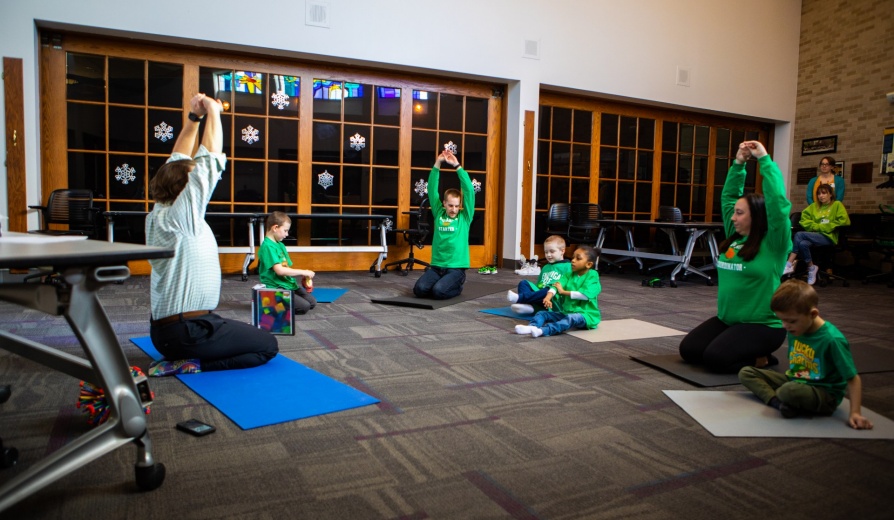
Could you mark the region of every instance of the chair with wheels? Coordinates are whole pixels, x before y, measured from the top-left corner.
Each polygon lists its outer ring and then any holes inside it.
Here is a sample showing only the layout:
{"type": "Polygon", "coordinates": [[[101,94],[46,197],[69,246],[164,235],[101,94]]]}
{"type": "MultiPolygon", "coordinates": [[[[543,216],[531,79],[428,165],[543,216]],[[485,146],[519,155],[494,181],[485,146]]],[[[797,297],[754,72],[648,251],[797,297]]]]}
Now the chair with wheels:
{"type": "Polygon", "coordinates": [[[51,193],[45,206],[33,205],[28,208],[40,210],[41,219],[41,229],[28,232],[54,235],[83,235],[94,238],[97,234],[96,223],[96,217],[99,210],[93,206],[93,196],[92,191],[83,189],[57,189],[51,193]],[[51,228],[51,225],[66,225],[69,229],[59,229],[51,228]]]}
{"type": "MultiPolygon", "coordinates": [[[[2,438],[0,438],[0,468],[7,468],[15,465],[18,459],[18,451],[12,447],[5,447],[3,444],[2,438]]],[[[0,403],[6,402],[9,398],[11,394],[10,386],[4,385],[0,387],[0,403]]]]}
{"type": "Polygon", "coordinates": [[[419,205],[418,210],[408,212],[412,218],[416,216],[416,225],[414,228],[400,229],[395,229],[394,232],[403,234],[404,240],[410,245],[409,250],[408,257],[397,261],[387,263],[382,266],[382,272],[386,273],[389,267],[394,266],[396,271],[405,276],[412,270],[415,264],[420,264],[426,267],[430,267],[429,263],[415,258],[414,251],[414,247],[420,249],[424,247],[426,240],[431,232],[431,222],[432,216],[428,198],[424,198],[419,205]],[[405,263],[405,268],[401,268],[405,263]]]}
{"type": "Polygon", "coordinates": [[[550,206],[547,218],[545,231],[547,235],[558,235],[564,238],[568,236],[570,220],[570,205],[567,203],[553,203],[550,206]]]}

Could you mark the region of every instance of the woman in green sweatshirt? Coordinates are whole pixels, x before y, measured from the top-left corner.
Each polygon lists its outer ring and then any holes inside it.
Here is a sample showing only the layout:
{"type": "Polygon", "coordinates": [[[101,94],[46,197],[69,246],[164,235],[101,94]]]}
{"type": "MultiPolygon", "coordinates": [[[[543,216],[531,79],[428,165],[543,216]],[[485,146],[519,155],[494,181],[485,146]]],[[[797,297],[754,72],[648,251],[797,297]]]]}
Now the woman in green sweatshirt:
{"type": "Polygon", "coordinates": [[[718,314],[690,331],[679,346],[680,356],[688,363],[702,364],[712,372],[735,373],[744,366],[764,367],[779,362],[771,354],[785,341],[786,331],[770,307],[770,299],[778,286],[786,258],[791,249],[791,234],[789,216],[792,203],[786,198],[781,172],[759,141],[746,141],[740,145],[734,162],[729,169],[721,196],[721,205],[727,239],[719,246],[720,255],[716,263],[718,274],[718,314]],[[762,180],[763,195],[754,194],[742,195],[746,175],[745,162],[752,157],[757,159],[762,180]]]}
{"type": "Polygon", "coordinates": [[[795,233],[793,240],[794,247],[789,257],[782,275],[787,275],[793,273],[795,269],[795,261],[799,256],[807,265],[807,284],[812,285],[816,282],[819,267],[812,262],[811,247],[816,246],[833,245],[838,243],[838,227],[850,225],[850,220],[845,207],[841,202],[835,199],[835,188],[827,184],[821,184],[816,190],[817,195],[816,202],[806,207],[801,213],[800,226],[805,230],[795,233]]]}

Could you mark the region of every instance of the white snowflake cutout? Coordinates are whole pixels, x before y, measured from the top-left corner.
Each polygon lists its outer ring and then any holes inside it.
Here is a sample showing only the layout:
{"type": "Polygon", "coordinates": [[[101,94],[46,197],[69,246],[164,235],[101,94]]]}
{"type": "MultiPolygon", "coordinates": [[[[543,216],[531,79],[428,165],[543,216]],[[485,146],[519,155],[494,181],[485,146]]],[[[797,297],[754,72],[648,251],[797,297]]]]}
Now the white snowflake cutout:
{"type": "Polygon", "coordinates": [[[136,169],[132,167],[127,163],[125,163],[120,166],[116,167],[115,172],[116,172],[115,179],[125,185],[129,184],[129,182],[136,180],[135,173],[136,169]]]}
{"type": "Polygon", "coordinates": [[[154,137],[158,139],[162,142],[165,142],[170,139],[174,138],[173,132],[174,128],[168,125],[163,121],[159,124],[154,127],[155,132],[154,137]]]}
{"type": "Polygon", "coordinates": [[[458,147],[452,140],[445,144],[444,145],[444,149],[451,152],[452,154],[456,155],[458,150],[458,147]]]}
{"type": "Polygon", "coordinates": [[[419,179],[415,184],[414,188],[414,192],[418,194],[421,197],[427,195],[428,191],[428,182],[423,179],[419,179]]]}
{"type": "Polygon", "coordinates": [[[242,140],[250,145],[258,141],[259,141],[259,130],[254,128],[250,125],[243,129],[242,130],[242,140]]]}
{"type": "Polygon", "coordinates": [[[333,185],[333,179],[334,179],[333,175],[328,172],[328,170],[324,170],[324,172],[318,174],[318,183],[324,190],[333,185]]]}
{"type": "Polygon", "coordinates": [[[289,97],[288,95],[282,92],[276,92],[271,95],[271,103],[278,108],[276,109],[282,110],[290,104],[289,97]]]}
{"type": "Polygon", "coordinates": [[[356,135],[350,137],[350,147],[358,152],[365,148],[365,138],[358,133],[354,134],[356,135]]]}
{"type": "Polygon", "coordinates": [[[471,182],[473,189],[475,193],[480,193],[482,188],[482,186],[481,182],[475,179],[472,179],[471,182]]]}

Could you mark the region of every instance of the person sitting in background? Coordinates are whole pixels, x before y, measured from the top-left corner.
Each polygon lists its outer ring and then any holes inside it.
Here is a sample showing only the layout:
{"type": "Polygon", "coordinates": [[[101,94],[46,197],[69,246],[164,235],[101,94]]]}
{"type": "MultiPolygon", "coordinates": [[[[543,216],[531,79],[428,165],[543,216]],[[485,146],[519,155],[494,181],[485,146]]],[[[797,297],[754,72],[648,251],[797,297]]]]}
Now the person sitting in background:
{"type": "Polygon", "coordinates": [[[817,189],[817,200],[802,211],[800,221],[803,231],[796,232],[793,238],[793,249],[789,256],[782,274],[786,276],[794,272],[798,256],[806,262],[808,275],[807,283],[812,286],[816,281],[819,268],[812,262],[811,247],[816,246],[833,245],[838,243],[838,227],[850,225],[850,220],[845,207],[840,201],[835,200],[834,188],[826,184],[822,184],[817,189]]]}
{"type": "Polygon", "coordinates": [[[834,169],[836,162],[834,158],[830,156],[825,156],[820,161],[818,174],[809,180],[806,190],[806,199],[808,205],[813,204],[816,198],[816,192],[819,186],[823,184],[830,185],[834,190],[834,199],[843,202],[845,191],[845,182],[843,176],[834,174],[834,169]]]}

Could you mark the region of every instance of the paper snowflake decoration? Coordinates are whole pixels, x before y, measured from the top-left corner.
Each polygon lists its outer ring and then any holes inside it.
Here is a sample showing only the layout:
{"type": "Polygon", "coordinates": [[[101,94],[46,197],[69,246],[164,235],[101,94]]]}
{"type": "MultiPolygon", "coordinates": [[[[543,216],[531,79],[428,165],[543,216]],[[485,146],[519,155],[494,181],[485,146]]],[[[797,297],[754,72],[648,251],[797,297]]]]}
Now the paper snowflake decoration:
{"type": "Polygon", "coordinates": [[[416,193],[421,197],[427,195],[428,191],[428,182],[420,178],[415,184],[414,191],[416,193]]]}
{"type": "Polygon", "coordinates": [[[159,124],[154,127],[155,132],[154,137],[158,139],[162,142],[165,142],[170,139],[174,138],[173,132],[174,128],[168,125],[163,121],[159,124]]]}
{"type": "Polygon", "coordinates": [[[358,152],[365,148],[365,138],[358,133],[354,134],[356,135],[350,137],[350,147],[358,152]]]}
{"type": "Polygon", "coordinates": [[[290,104],[289,96],[282,92],[276,92],[271,95],[271,103],[278,108],[276,109],[282,110],[290,104]]]}
{"type": "Polygon", "coordinates": [[[116,167],[115,172],[116,172],[115,179],[125,185],[129,184],[129,182],[136,180],[135,173],[136,169],[132,167],[127,163],[125,163],[120,166],[116,167]]]}
{"type": "Polygon", "coordinates": [[[325,169],[323,173],[318,174],[318,183],[323,189],[327,189],[333,185],[333,180],[334,178],[332,174],[328,173],[325,169]]]}
{"type": "Polygon", "coordinates": [[[471,182],[473,189],[475,193],[480,193],[482,188],[482,186],[481,182],[475,179],[472,179],[471,182]]]}
{"type": "Polygon", "coordinates": [[[451,153],[455,155],[457,153],[458,149],[457,145],[456,145],[452,140],[445,144],[444,145],[444,149],[451,152],[451,153]]]}
{"type": "Polygon", "coordinates": [[[381,225],[383,229],[387,232],[391,231],[393,228],[393,222],[390,218],[386,218],[382,223],[381,225]]]}
{"type": "Polygon", "coordinates": [[[243,129],[242,130],[242,140],[250,145],[258,141],[259,141],[259,130],[254,128],[250,125],[243,129]]]}

